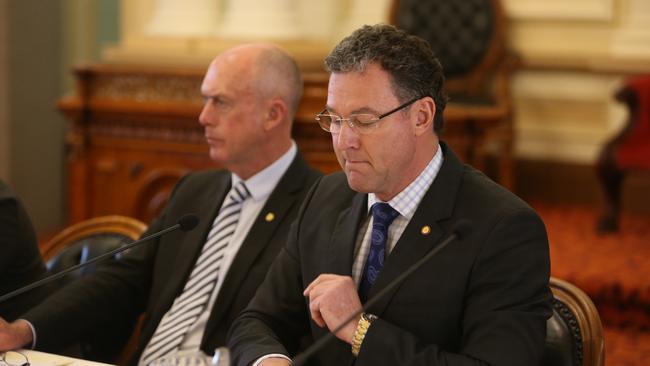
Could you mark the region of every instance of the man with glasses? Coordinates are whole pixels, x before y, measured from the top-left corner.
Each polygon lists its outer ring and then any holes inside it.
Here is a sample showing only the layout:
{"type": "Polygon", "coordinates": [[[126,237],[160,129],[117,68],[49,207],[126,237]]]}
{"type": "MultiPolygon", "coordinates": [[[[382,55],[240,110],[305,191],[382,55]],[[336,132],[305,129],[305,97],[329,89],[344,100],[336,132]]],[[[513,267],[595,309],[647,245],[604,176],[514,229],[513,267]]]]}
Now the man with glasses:
{"type": "Polygon", "coordinates": [[[317,183],[307,197],[284,247],[247,309],[235,321],[227,339],[236,365],[288,365],[300,346],[296,342],[309,333],[316,340],[335,330],[336,338],[316,353],[320,365],[511,365],[538,365],[544,346],[546,320],[551,314],[548,241],[543,223],[528,205],[477,171],[462,164],[450,148],[439,140],[445,103],[442,69],[426,42],[387,25],[364,26],[340,42],[325,60],[330,76],[326,108],[316,117],[320,126],[331,134],[333,147],[344,172],[326,176],[317,183]],[[360,315],[345,323],[366,302],[448,237],[461,220],[470,220],[472,229],[460,239],[452,242],[360,315]]]}
{"type": "Polygon", "coordinates": [[[201,218],[197,228],[187,233],[173,232],[156,241],[127,251],[121,259],[100,265],[96,272],[73,283],[25,314],[21,320],[8,324],[0,318],[0,351],[27,346],[35,342],[36,349],[57,352],[72,342],[101,336],[119,344],[116,326],[135,324],[138,315],[145,312],[137,348],[129,363],[147,365],[154,361],[201,350],[208,354],[224,344],[227,331],[231,323],[248,302],[263,279],[271,262],[286,241],[291,221],[296,217],[301,201],[320,174],[308,167],[291,137],[291,127],[301,97],[302,79],[297,64],[287,53],[270,44],[248,44],[226,50],[211,62],[200,89],[206,101],[198,121],[204,127],[210,158],[225,169],[190,173],[177,184],[163,213],[150,227],[145,236],[173,225],[186,213],[195,213],[201,218]]]}

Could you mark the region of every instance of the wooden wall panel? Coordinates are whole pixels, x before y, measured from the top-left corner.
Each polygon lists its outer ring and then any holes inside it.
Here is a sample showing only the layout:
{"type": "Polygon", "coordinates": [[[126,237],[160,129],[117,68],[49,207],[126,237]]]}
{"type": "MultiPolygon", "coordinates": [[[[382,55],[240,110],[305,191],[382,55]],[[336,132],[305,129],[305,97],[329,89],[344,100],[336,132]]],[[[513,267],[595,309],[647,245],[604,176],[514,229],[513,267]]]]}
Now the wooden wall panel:
{"type": "MultiPolygon", "coordinates": [[[[129,216],[148,222],[159,213],[177,179],[191,171],[217,167],[209,158],[202,128],[198,122],[203,100],[199,91],[204,69],[189,69],[124,66],[101,64],[81,67],[75,70],[77,85],[76,94],[59,100],[59,109],[68,117],[70,128],[66,138],[68,181],[68,224],[101,215],[118,214],[129,216]]],[[[293,134],[299,148],[311,165],[326,173],[341,169],[332,150],[330,134],[320,129],[314,118],[326,104],[328,75],[323,72],[304,73],[304,92],[294,124],[293,134]]],[[[471,162],[472,155],[465,152],[480,145],[475,142],[486,139],[481,129],[449,125],[445,137],[461,157],[471,162]]],[[[445,116],[453,119],[458,110],[448,106],[445,116]]]]}

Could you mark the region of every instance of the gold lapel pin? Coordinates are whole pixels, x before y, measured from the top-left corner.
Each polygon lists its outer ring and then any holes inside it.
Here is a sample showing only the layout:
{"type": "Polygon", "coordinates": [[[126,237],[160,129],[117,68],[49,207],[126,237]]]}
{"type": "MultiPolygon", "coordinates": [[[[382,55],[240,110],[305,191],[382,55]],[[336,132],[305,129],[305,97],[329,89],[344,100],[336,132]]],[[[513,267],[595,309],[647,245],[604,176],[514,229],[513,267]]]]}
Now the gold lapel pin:
{"type": "Polygon", "coordinates": [[[270,212],[268,213],[267,213],[265,217],[265,221],[270,222],[274,220],[275,218],[275,214],[271,212],[270,212]]]}
{"type": "Polygon", "coordinates": [[[427,235],[430,234],[431,230],[430,226],[426,225],[421,228],[421,232],[423,235],[427,235]]]}

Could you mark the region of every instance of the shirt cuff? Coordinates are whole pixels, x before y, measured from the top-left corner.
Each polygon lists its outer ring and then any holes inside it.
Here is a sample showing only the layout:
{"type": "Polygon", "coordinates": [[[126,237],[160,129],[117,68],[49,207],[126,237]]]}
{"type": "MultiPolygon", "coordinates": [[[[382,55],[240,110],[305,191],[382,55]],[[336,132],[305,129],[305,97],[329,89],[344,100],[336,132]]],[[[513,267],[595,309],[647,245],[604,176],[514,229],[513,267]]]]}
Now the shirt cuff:
{"type": "Polygon", "coordinates": [[[292,364],[291,359],[285,355],[281,354],[269,354],[259,358],[254,362],[253,362],[251,366],[259,366],[262,361],[269,358],[283,358],[287,360],[292,364]]]}
{"type": "Polygon", "coordinates": [[[32,333],[32,342],[30,346],[30,349],[35,349],[37,339],[36,332],[35,328],[32,323],[25,319],[18,319],[22,321],[23,321],[29,326],[32,333]]]}

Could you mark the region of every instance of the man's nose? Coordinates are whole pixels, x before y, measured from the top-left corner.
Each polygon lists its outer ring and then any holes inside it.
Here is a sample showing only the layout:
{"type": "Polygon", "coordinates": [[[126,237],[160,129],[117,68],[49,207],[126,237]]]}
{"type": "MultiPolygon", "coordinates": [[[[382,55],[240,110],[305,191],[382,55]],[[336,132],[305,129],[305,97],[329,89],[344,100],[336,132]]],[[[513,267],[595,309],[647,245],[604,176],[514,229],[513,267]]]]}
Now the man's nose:
{"type": "Polygon", "coordinates": [[[203,107],[199,116],[199,123],[204,126],[208,125],[211,119],[211,110],[209,101],[206,101],[203,107]]]}
{"type": "Polygon", "coordinates": [[[340,131],[336,137],[336,141],[335,142],[338,149],[357,148],[359,145],[359,134],[351,126],[349,121],[345,120],[341,122],[340,131]]]}

